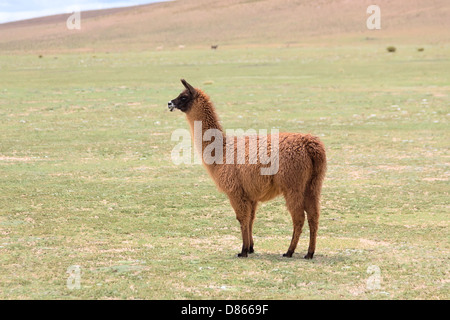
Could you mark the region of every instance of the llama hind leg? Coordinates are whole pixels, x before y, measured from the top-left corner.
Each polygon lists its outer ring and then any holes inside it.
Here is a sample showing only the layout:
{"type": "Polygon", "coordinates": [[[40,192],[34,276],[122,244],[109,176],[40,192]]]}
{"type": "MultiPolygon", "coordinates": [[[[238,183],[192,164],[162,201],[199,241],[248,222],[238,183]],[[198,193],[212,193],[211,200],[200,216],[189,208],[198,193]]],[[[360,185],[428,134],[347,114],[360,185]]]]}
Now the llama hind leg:
{"type": "Polygon", "coordinates": [[[302,230],[305,218],[303,203],[302,199],[295,199],[292,197],[286,199],[288,209],[291,215],[293,223],[293,232],[291,242],[287,252],[282,256],[287,257],[292,257],[293,254],[297,246],[302,230]]]}
{"type": "Polygon", "coordinates": [[[310,231],[310,239],[308,251],[307,255],[305,255],[304,259],[312,259],[315,251],[316,243],[320,212],[320,204],[318,198],[314,196],[310,195],[305,197],[305,209],[307,213],[307,217],[310,231]]]}

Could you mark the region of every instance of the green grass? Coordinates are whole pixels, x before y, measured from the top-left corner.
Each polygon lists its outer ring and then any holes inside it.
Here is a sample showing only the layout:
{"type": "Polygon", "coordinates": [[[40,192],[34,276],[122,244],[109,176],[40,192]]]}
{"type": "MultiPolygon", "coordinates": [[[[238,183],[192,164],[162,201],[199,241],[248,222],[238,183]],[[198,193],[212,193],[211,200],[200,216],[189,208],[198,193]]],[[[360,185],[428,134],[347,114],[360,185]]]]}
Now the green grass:
{"type": "Polygon", "coordinates": [[[449,299],[449,140],[450,47],[430,45],[425,52],[417,52],[416,46],[399,46],[395,55],[389,54],[384,44],[378,46],[322,48],[272,48],[166,51],[133,53],[59,54],[0,56],[2,80],[0,103],[0,299],[375,299],[449,299]],[[225,128],[260,129],[277,128],[281,131],[310,132],[321,137],[327,148],[329,167],[324,187],[318,245],[314,261],[304,261],[309,230],[305,227],[296,253],[291,260],[281,257],[289,245],[292,225],[282,198],[260,205],[255,224],[255,253],[246,259],[235,258],[241,247],[240,229],[227,198],[218,192],[202,165],[173,165],[170,155],[175,143],[169,138],[175,129],[188,127],[181,112],[168,113],[166,103],[182,90],[180,77],[204,89],[215,103],[225,128]],[[81,288],[72,290],[67,287],[68,267],[81,266],[81,288]],[[381,288],[370,291],[365,283],[373,276],[366,271],[373,264],[381,270],[381,288]]]}

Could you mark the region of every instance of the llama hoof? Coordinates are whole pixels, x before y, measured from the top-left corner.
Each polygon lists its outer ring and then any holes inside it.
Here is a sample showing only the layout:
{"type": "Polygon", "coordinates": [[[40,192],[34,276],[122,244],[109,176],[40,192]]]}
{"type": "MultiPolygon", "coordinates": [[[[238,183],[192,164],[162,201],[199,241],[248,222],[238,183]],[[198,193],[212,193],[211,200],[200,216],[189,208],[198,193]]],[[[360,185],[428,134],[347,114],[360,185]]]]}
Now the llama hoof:
{"type": "Polygon", "coordinates": [[[283,257],[286,257],[291,258],[293,254],[293,252],[288,251],[287,253],[283,254],[283,257]]]}
{"type": "Polygon", "coordinates": [[[304,259],[313,259],[313,257],[314,253],[309,253],[308,251],[307,255],[304,256],[304,259]]]}
{"type": "Polygon", "coordinates": [[[244,257],[247,257],[248,256],[247,253],[240,253],[236,256],[240,258],[244,257]]]}
{"type": "Polygon", "coordinates": [[[254,251],[253,247],[250,247],[249,251],[247,252],[250,254],[254,253],[254,251]]]}

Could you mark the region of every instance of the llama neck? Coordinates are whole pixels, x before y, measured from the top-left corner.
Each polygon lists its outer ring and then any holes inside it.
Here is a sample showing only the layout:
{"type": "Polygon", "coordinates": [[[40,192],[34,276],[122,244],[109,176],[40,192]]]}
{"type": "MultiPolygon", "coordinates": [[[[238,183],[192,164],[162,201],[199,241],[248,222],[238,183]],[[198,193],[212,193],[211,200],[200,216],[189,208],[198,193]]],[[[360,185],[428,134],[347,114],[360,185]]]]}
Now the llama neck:
{"type": "Polygon", "coordinates": [[[193,107],[186,115],[189,123],[192,130],[194,129],[194,123],[199,120],[202,124],[202,136],[208,129],[216,129],[223,133],[223,130],[219,122],[219,120],[214,107],[211,102],[205,101],[200,105],[193,107]]]}
{"type": "MultiPolygon", "coordinates": [[[[186,114],[191,130],[191,135],[198,152],[201,152],[202,156],[206,148],[212,141],[203,139],[206,137],[205,132],[211,129],[215,129],[212,135],[221,135],[222,139],[224,139],[224,134],[214,107],[205,94],[200,93],[190,110],[186,114]]],[[[207,164],[203,161],[207,167],[214,167],[216,164],[207,164]]],[[[213,141],[216,138],[212,138],[213,141]]]]}

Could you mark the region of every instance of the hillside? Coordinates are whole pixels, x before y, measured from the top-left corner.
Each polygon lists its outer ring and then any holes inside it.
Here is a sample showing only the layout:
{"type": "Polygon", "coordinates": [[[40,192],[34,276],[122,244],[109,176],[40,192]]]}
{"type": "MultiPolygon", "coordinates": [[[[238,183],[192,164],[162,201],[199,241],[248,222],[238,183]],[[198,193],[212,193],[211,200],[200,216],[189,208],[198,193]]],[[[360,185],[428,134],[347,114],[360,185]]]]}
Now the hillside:
{"type": "Polygon", "coordinates": [[[367,13],[366,8],[374,1],[328,0],[311,1],[307,0],[178,0],[174,1],[124,8],[81,12],[81,30],[68,30],[66,26],[67,14],[58,15],[9,23],[0,24],[0,50],[4,52],[19,51],[75,51],[116,50],[153,50],[158,47],[175,48],[179,46],[240,45],[274,44],[291,45],[310,43],[332,43],[337,40],[354,41],[381,40],[422,44],[448,43],[450,39],[450,3],[446,0],[403,0],[397,1],[381,0],[377,2],[381,9],[381,30],[368,30],[366,26],[367,13]]]}

